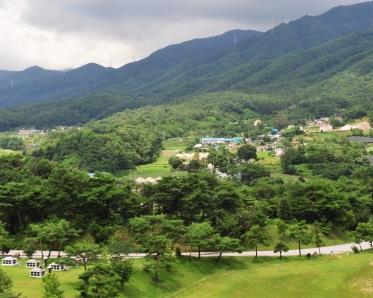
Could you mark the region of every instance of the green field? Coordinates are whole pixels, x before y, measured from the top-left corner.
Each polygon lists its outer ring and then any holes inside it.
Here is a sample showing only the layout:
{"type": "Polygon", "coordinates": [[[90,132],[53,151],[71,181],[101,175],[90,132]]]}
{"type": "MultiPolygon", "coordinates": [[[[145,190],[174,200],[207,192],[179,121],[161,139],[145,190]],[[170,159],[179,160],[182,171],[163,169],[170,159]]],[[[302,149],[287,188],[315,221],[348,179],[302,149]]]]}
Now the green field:
{"type": "MultiPolygon", "coordinates": [[[[150,275],[142,270],[144,260],[134,260],[134,273],[129,284],[126,285],[122,297],[140,298],[151,297],[171,297],[176,298],[187,297],[191,298],[270,297],[318,297],[373,297],[373,252],[368,252],[356,255],[328,257],[320,257],[308,259],[295,257],[285,258],[281,263],[278,258],[261,258],[257,261],[252,258],[227,258],[216,264],[214,259],[199,261],[177,260],[170,271],[161,273],[161,283],[153,282],[150,275]]],[[[2,267],[14,279],[14,289],[27,297],[34,298],[40,298],[42,292],[41,281],[27,277],[28,269],[23,267],[13,268],[2,267]]],[[[75,289],[79,283],[77,278],[83,269],[74,269],[68,272],[56,273],[62,284],[67,298],[74,298],[78,293],[75,289]]]]}
{"type": "Polygon", "coordinates": [[[176,156],[176,153],[183,152],[194,139],[186,138],[179,138],[175,139],[170,139],[166,141],[162,144],[163,148],[159,157],[155,162],[146,165],[138,166],[135,171],[131,172],[128,176],[129,179],[135,179],[139,177],[147,178],[150,177],[155,178],[159,177],[174,176],[185,175],[187,172],[172,170],[168,162],[170,157],[176,156]]]}

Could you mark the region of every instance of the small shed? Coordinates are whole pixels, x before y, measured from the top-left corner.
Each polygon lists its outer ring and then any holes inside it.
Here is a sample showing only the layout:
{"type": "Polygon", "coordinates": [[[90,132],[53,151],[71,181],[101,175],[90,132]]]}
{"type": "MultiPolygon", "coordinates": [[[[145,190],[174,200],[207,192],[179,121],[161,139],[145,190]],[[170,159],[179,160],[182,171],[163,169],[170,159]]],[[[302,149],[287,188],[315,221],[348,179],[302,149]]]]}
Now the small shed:
{"type": "Polygon", "coordinates": [[[66,269],[66,266],[64,264],[52,263],[48,266],[48,268],[49,270],[54,271],[62,271],[66,269]]]}
{"type": "Polygon", "coordinates": [[[19,265],[18,262],[17,258],[11,257],[5,257],[2,261],[2,266],[17,266],[19,265]]]}
{"type": "Polygon", "coordinates": [[[41,263],[40,261],[31,259],[26,262],[26,267],[29,268],[36,268],[40,267],[41,263]]]}
{"type": "Polygon", "coordinates": [[[30,277],[35,278],[42,278],[45,274],[45,270],[41,268],[33,268],[30,272],[30,277]]]}

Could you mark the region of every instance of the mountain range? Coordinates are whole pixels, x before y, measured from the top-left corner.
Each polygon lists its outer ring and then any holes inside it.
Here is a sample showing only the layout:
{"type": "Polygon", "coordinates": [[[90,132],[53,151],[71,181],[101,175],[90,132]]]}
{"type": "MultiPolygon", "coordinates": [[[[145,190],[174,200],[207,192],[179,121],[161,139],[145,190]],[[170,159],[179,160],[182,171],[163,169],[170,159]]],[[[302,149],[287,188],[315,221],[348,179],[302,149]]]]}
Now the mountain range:
{"type": "MultiPolygon", "coordinates": [[[[134,108],[146,105],[182,100],[191,96],[212,92],[232,90],[253,94],[281,94],[288,106],[296,103],[296,99],[288,100],[288,93],[299,94],[298,102],[322,87],[328,93],[327,82],[342,79],[348,73],[370,81],[373,52],[373,2],[366,2],[354,5],[336,7],[319,16],[306,16],[286,24],[282,24],[266,32],[247,30],[234,30],[215,37],[193,40],[161,49],[144,59],[116,69],[104,67],[93,63],[68,71],[58,71],[48,70],[35,66],[22,71],[0,71],[0,129],[6,129],[26,125],[48,125],[84,123],[92,119],[101,118],[127,108],[134,108]],[[13,118],[28,113],[37,114],[47,120],[36,123],[28,122],[13,118]],[[70,114],[67,120],[60,115],[70,114]]],[[[368,93],[361,98],[366,102],[368,93]]]]}

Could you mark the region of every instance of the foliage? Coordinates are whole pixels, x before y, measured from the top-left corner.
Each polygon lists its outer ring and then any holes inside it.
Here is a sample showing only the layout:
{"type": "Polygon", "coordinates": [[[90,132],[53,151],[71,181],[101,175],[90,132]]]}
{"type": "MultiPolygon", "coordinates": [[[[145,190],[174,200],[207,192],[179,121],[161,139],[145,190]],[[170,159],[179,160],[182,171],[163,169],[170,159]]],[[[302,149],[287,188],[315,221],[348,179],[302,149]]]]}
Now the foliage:
{"type": "Polygon", "coordinates": [[[269,246],[271,238],[268,232],[265,227],[257,225],[254,225],[244,236],[244,240],[248,247],[256,249],[255,250],[255,256],[257,259],[258,255],[258,246],[261,245],[265,246],[269,246]]]}
{"type": "Polygon", "coordinates": [[[81,297],[93,298],[96,297],[118,297],[121,289],[121,280],[110,264],[98,264],[91,268],[78,277],[84,282],[80,289],[81,293],[81,297]]]}
{"type": "Polygon", "coordinates": [[[13,292],[12,291],[13,283],[9,276],[1,269],[0,270],[0,297],[9,298],[16,298],[21,296],[17,294],[16,294],[13,292]]]}
{"type": "Polygon", "coordinates": [[[238,157],[242,160],[248,161],[252,159],[257,159],[257,150],[255,146],[251,145],[242,145],[238,150],[238,157]]]}
{"type": "Polygon", "coordinates": [[[280,261],[282,258],[282,254],[283,252],[287,252],[289,250],[288,246],[284,243],[282,242],[278,242],[280,243],[277,243],[274,249],[274,253],[280,253],[280,261]]]}
{"type": "Polygon", "coordinates": [[[43,283],[44,291],[43,298],[61,298],[65,297],[64,294],[63,290],[60,289],[60,283],[57,278],[58,277],[54,274],[49,274],[44,277],[43,278],[43,283]]]}

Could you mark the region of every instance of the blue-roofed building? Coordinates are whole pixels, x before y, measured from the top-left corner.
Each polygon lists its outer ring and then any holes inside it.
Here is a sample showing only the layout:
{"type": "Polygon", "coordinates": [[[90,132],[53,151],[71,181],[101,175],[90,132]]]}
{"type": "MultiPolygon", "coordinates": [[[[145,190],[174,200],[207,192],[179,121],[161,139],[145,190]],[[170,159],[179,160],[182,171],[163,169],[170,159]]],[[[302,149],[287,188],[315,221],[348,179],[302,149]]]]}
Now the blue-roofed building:
{"type": "Polygon", "coordinates": [[[201,144],[210,145],[227,144],[231,143],[236,144],[238,145],[243,143],[244,138],[240,137],[228,138],[215,138],[207,137],[201,139],[201,144]]]}

